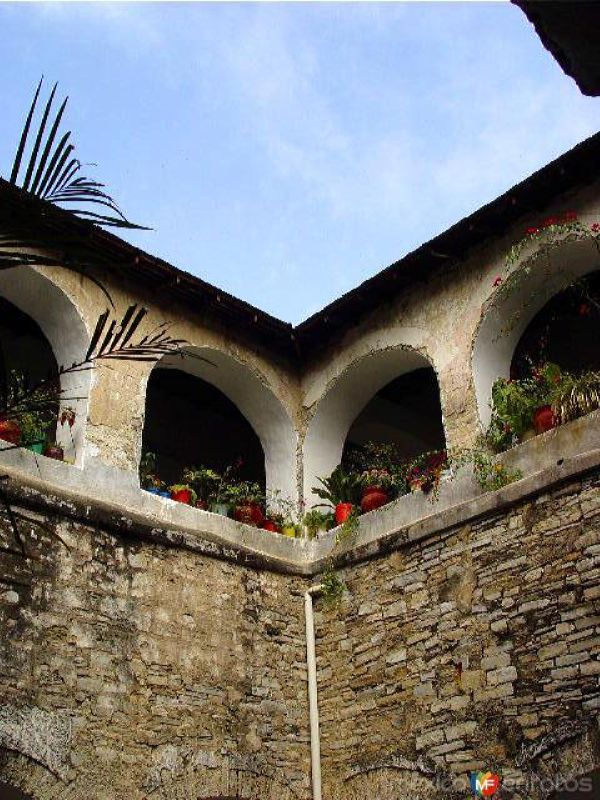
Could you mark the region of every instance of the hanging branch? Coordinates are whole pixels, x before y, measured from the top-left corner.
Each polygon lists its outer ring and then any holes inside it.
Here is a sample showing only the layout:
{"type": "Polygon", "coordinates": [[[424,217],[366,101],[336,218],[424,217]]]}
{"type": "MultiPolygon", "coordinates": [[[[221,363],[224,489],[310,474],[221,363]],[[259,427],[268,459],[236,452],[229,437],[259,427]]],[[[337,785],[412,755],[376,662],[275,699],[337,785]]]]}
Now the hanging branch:
{"type": "Polygon", "coordinates": [[[64,99],[58,110],[45,140],[44,136],[50,118],[58,84],[55,84],[46,103],[27,165],[23,164],[24,151],[27,145],[43,82],[43,75],[38,85],[21,134],[10,177],[10,184],[20,185],[22,189],[39,198],[53,203],[66,205],[76,215],[90,220],[100,226],[148,230],[149,228],[130,222],[124,215],[114,200],[105,190],[105,185],[79,174],[83,163],[73,155],[74,145],[69,142],[71,131],[67,131],[57,142],[60,125],[69,97],[64,99]],[[24,178],[18,179],[24,170],[24,178]],[[94,210],[85,207],[89,204],[94,210]],[[71,203],[77,207],[71,209],[71,203]]]}

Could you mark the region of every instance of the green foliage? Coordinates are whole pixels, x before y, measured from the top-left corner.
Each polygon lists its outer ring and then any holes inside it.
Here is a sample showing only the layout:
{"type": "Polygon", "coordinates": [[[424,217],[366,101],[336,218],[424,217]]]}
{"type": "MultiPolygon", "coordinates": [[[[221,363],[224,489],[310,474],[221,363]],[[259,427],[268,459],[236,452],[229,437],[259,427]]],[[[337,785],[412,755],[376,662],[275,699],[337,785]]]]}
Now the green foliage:
{"type": "Polygon", "coordinates": [[[349,515],[339,528],[336,535],[336,544],[346,543],[355,537],[358,531],[360,512],[359,507],[355,506],[349,515]]]}
{"type": "Polygon", "coordinates": [[[340,578],[338,574],[331,563],[325,571],[321,580],[322,592],[322,596],[324,604],[327,608],[333,608],[340,605],[344,593],[347,589],[346,585],[340,578]]]}
{"type": "Polygon", "coordinates": [[[504,450],[521,440],[525,432],[532,428],[534,413],[540,406],[552,404],[557,392],[560,388],[564,375],[556,364],[548,362],[538,366],[530,365],[530,374],[523,379],[512,379],[498,378],[494,383],[492,389],[492,418],[486,436],[491,447],[497,452],[504,450]]]}
{"type": "Polygon", "coordinates": [[[221,479],[220,475],[211,469],[203,467],[190,467],[183,470],[183,480],[193,488],[196,493],[199,500],[209,503],[213,497],[214,491],[221,479]]]}
{"type": "Polygon", "coordinates": [[[340,503],[351,503],[357,505],[360,501],[361,489],[360,478],[356,473],[346,471],[342,465],[338,465],[333,471],[329,477],[325,478],[318,477],[317,480],[321,483],[323,488],[319,487],[313,487],[312,490],[318,497],[325,500],[334,507],[340,503]]]}
{"type": "Polygon", "coordinates": [[[218,502],[228,503],[234,506],[244,505],[251,503],[264,503],[265,499],[264,493],[260,486],[256,483],[248,481],[232,482],[224,487],[221,492],[221,498],[218,502]]]}
{"type": "Polygon", "coordinates": [[[567,373],[563,373],[563,378],[560,384],[556,388],[552,396],[552,406],[558,424],[562,424],[589,413],[594,410],[600,408],[600,372],[594,371],[587,371],[577,376],[567,373]]]}
{"type": "Polygon", "coordinates": [[[519,469],[511,470],[497,460],[494,454],[490,452],[488,443],[485,437],[480,437],[475,447],[453,453],[450,459],[453,474],[460,468],[466,465],[472,465],[474,477],[483,491],[495,491],[521,478],[522,474],[519,469]]]}
{"type": "Polygon", "coordinates": [[[313,539],[320,530],[329,530],[335,526],[335,522],[333,513],[320,511],[319,509],[314,508],[304,514],[303,521],[306,528],[309,539],[313,539]]]}

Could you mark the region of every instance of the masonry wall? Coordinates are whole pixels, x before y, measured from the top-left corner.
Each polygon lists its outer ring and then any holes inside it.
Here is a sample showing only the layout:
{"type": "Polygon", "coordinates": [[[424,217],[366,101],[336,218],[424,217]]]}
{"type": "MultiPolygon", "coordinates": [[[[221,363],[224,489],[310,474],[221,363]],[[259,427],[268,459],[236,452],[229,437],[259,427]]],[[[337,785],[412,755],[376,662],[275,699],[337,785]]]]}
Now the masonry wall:
{"type": "Polygon", "coordinates": [[[220,795],[283,800],[306,797],[309,778],[303,608],[299,580],[129,538],[64,517],[65,504],[42,514],[12,500],[26,557],[4,521],[0,556],[0,778],[22,788],[36,800],[72,798],[76,800],[133,800],[144,798],[193,798],[220,795]]]}
{"type": "Polygon", "coordinates": [[[339,611],[322,609],[316,621],[323,758],[324,797],[347,800],[369,797],[384,800],[471,796],[463,789],[468,770],[500,770],[517,794],[500,795],[531,800],[540,797],[540,782],[585,773],[600,765],[599,729],[600,693],[600,476],[598,472],[501,513],[406,545],[390,555],[342,570],[349,592],[339,611]]]}

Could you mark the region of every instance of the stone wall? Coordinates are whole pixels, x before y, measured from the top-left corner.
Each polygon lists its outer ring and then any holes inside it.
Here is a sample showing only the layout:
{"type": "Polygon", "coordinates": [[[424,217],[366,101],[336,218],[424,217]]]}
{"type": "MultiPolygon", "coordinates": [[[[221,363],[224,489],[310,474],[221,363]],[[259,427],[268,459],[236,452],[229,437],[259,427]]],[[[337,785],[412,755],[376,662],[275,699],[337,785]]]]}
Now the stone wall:
{"type": "Polygon", "coordinates": [[[540,797],[539,780],[584,773],[600,765],[598,716],[600,708],[600,473],[595,473],[494,515],[407,544],[386,557],[348,567],[341,573],[350,591],[338,611],[321,609],[316,622],[323,762],[324,797],[345,800],[368,797],[383,800],[468,796],[463,787],[468,771],[487,768],[502,771],[507,782],[519,787],[513,797],[529,800],[540,797]]]}
{"type": "Polygon", "coordinates": [[[4,518],[0,554],[0,778],[24,789],[35,799],[107,800],[238,795],[246,798],[288,800],[306,797],[309,778],[303,607],[300,580],[122,536],[93,524],[66,517],[60,504],[43,512],[13,498],[12,504],[20,534],[20,543],[4,518]]]}

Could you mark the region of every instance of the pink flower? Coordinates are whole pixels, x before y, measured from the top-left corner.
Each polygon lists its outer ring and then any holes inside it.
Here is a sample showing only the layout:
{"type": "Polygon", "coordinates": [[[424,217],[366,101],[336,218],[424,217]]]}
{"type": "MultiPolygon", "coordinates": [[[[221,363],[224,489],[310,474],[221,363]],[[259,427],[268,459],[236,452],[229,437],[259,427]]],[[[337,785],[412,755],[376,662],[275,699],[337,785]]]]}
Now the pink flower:
{"type": "Polygon", "coordinates": [[[493,282],[493,286],[495,287],[499,286],[502,282],[502,278],[501,276],[497,276],[494,280],[493,282]]]}

